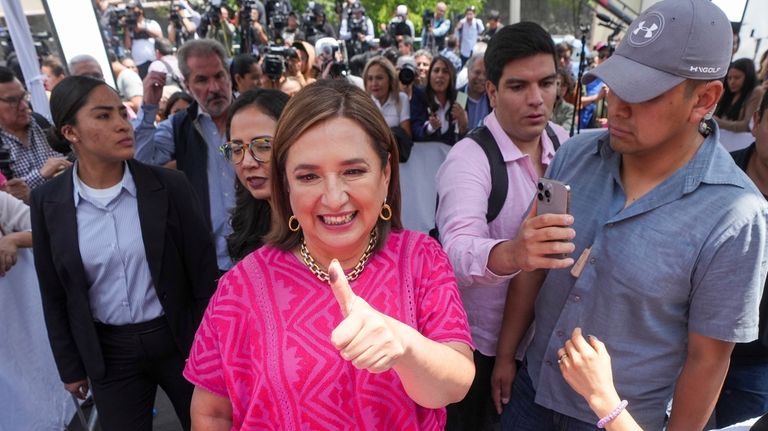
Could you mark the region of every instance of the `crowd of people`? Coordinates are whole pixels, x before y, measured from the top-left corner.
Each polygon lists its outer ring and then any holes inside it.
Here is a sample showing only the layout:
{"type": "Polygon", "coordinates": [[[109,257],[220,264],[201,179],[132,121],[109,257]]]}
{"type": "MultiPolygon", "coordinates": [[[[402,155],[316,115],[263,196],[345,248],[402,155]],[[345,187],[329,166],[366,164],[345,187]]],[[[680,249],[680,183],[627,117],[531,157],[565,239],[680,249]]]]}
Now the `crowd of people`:
{"type": "Polygon", "coordinates": [[[184,1],[173,2],[175,17],[166,30],[145,15],[140,1],[116,9],[109,1],[94,2],[113,47],[108,56],[117,88],[107,85],[100,64],[87,52],[63,62],[51,56],[40,63],[50,99],[51,121],[32,112],[23,82],[8,68],[0,67],[0,274],[15,270],[17,249],[31,247],[48,338],[64,389],[83,401],[92,395],[103,430],[150,430],[157,386],[167,392],[183,429],[228,429],[691,430],[728,426],[768,413],[768,303],[762,296],[768,268],[768,78],[768,60],[733,59],[732,27],[721,9],[705,0],[661,0],[638,16],[618,45],[598,43],[580,65],[572,62],[574,48],[531,21],[502,26],[495,10],[483,22],[472,5],[453,23],[446,3],[438,2],[418,37],[404,4],[378,34],[360,2],[343,3],[339,29],[330,25],[321,6],[299,15],[286,1],[253,1],[234,12],[218,5],[198,11],[184,1]],[[416,186],[399,175],[416,148],[427,143],[450,148],[432,180],[436,183],[435,228],[428,235],[403,225],[401,191],[416,186]],[[730,155],[719,141],[721,129],[753,134],[753,144],[730,155]],[[540,180],[545,177],[569,190],[563,213],[540,211],[553,197],[540,180]]]}

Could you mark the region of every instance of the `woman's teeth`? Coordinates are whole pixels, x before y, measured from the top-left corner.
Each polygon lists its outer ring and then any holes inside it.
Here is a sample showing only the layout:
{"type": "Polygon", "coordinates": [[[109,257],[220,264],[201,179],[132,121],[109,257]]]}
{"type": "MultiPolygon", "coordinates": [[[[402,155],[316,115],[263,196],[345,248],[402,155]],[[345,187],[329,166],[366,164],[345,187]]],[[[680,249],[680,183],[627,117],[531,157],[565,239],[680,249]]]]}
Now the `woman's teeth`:
{"type": "Polygon", "coordinates": [[[347,223],[351,221],[354,217],[356,213],[351,213],[345,216],[322,216],[322,219],[325,224],[335,225],[339,225],[347,223]]]}

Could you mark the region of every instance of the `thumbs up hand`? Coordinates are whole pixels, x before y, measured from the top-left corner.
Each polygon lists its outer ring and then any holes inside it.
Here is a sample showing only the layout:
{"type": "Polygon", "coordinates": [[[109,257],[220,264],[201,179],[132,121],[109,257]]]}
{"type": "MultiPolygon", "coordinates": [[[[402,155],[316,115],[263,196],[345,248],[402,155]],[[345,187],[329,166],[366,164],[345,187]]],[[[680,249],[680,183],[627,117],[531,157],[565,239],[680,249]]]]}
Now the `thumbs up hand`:
{"type": "Polygon", "coordinates": [[[398,328],[402,323],[377,311],[353,292],[338,261],[334,259],[331,263],[329,268],[330,284],[345,319],[331,333],[331,343],[337,348],[344,359],[351,362],[357,369],[365,369],[373,373],[379,373],[389,370],[406,351],[405,340],[398,332],[398,328]]]}

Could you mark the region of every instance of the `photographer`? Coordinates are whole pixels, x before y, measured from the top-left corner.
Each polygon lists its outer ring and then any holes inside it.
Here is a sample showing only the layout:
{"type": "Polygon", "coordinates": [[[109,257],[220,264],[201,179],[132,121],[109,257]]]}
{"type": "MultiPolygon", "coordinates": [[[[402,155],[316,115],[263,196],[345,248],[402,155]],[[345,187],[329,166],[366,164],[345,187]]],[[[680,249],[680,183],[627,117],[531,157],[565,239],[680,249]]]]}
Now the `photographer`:
{"type": "Polygon", "coordinates": [[[451,28],[451,23],[449,19],[446,19],[447,5],[443,2],[437,2],[434,13],[426,9],[422,17],[423,23],[423,29],[421,37],[421,48],[426,49],[433,53],[437,53],[445,47],[445,39],[451,28]]]}
{"type": "Polygon", "coordinates": [[[162,31],[160,25],[155,21],[144,17],[144,10],[140,1],[133,0],[128,3],[127,8],[129,12],[125,17],[123,23],[125,29],[124,38],[124,48],[131,51],[131,55],[136,62],[139,70],[139,74],[142,79],[146,76],[149,65],[155,58],[155,48],[154,43],[156,38],[162,37],[162,31]]]}
{"type": "Polygon", "coordinates": [[[369,50],[369,45],[374,37],[374,29],[372,20],[365,15],[365,8],[357,1],[351,9],[350,14],[342,19],[339,35],[341,39],[345,41],[348,55],[352,56],[360,54],[369,50]]]}
{"type": "Polygon", "coordinates": [[[223,10],[228,14],[228,11],[225,6],[221,5],[221,0],[211,0],[208,11],[202,17],[200,25],[197,30],[198,36],[202,38],[207,38],[216,40],[224,46],[226,51],[227,55],[231,57],[233,53],[233,49],[232,45],[235,29],[223,16],[223,10]]]}
{"type": "Polygon", "coordinates": [[[389,22],[387,28],[387,32],[394,37],[399,36],[408,36],[415,37],[415,32],[414,25],[412,21],[408,19],[408,7],[402,4],[397,6],[395,16],[389,22]]]}
{"type": "Polygon", "coordinates": [[[286,46],[290,46],[296,42],[306,40],[306,37],[304,33],[299,27],[299,20],[297,15],[295,11],[291,11],[288,15],[288,18],[286,26],[281,35],[284,43],[286,46]]]}
{"type": "Polygon", "coordinates": [[[265,10],[267,23],[273,34],[280,35],[287,24],[289,14],[293,9],[290,0],[268,0],[265,5],[265,10]]]}
{"type": "Polygon", "coordinates": [[[168,28],[167,27],[168,39],[172,44],[179,46],[187,40],[194,37],[195,32],[197,31],[198,25],[201,21],[201,15],[196,11],[184,0],[173,1],[170,14],[168,28]]]}
{"type": "Polygon", "coordinates": [[[313,7],[308,7],[303,19],[304,31],[308,42],[314,45],[320,39],[328,37],[336,39],[336,33],[333,27],[327,22],[324,5],[315,3],[313,7]]]}

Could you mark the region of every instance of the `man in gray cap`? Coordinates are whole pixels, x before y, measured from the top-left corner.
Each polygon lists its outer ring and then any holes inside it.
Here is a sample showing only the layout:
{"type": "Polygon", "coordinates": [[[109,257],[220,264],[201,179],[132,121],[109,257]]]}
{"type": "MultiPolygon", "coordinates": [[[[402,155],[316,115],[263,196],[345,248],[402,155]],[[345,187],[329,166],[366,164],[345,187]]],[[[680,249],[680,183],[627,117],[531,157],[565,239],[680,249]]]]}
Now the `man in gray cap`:
{"type": "Polygon", "coordinates": [[[601,79],[608,85],[608,132],[576,136],[561,147],[546,176],[570,185],[572,224],[564,228],[539,217],[523,222],[524,237],[564,241],[562,251],[571,255],[561,260],[561,269],[552,269],[544,276],[535,305],[536,332],[522,369],[517,373],[510,400],[502,416],[503,430],[594,430],[628,411],[645,431],[663,429],[667,404],[674,397],[667,430],[703,430],[717,399],[734,343],[754,340],[758,332],[758,306],[766,273],[766,219],[768,212],[766,201],[718,142],[719,130],[709,118],[724,89],[722,81],[730,62],[732,34],[727,17],[710,0],[664,0],[644,11],[631,25],[615,54],[588,74],[584,80],[601,79]],[[561,375],[588,358],[569,338],[576,327],[604,343],[610,355],[617,394],[589,393],[583,397],[570,388],[561,375]]]}

